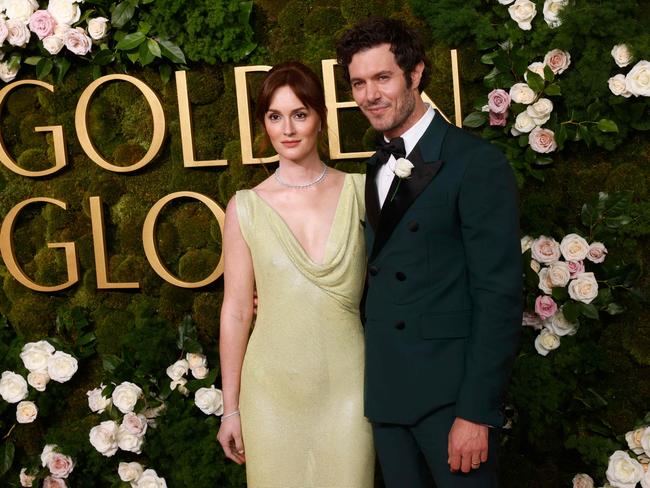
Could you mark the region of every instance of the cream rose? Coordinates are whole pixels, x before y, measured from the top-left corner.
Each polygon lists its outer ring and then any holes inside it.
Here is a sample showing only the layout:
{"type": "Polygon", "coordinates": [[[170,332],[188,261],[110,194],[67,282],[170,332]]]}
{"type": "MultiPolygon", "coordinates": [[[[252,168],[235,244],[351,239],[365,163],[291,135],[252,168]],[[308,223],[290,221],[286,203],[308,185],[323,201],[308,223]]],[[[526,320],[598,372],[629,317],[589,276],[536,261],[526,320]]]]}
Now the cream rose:
{"type": "Polygon", "coordinates": [[[644,464],[644,468],[645,472],[643,477],[641,481],[641,487],[644,488],[650,488],[650,469],[648,469],[648,463],[644,464]]]}
{"type": "Polygon", "coordinates": [[[549,267],[548,278],[551,283],[552,287],[563,287],[567,285],[571,277],[569,268],[567,263],[563,261],[558,261],[553,263],[549,267]]]}
{"type": "Polygon", "coordinates": [[[26,369],[30,371],[41,371],[46,370],[49,358],[52,356],[55,351],[54,347],[46,341],[42,340],[42,341],[26,343],[21,350],[20,357],[26,369]]]}
{"type": "Polygon", "coordinates": [[[567,69],[571,62],[571,58],[569,53],[565,51],[558,49],[553,49],[546,54],[544,58],[544,64],[550,67],[554,74],[558,75],[563,73],[567,69]]]}
{"type": "Polygon", "coordinates": [[[60,52],[64,45],[63,39],[59,36],[53,35],[54,36],[49,36],[43,39],[43,46],[50,54],[55,55],[60,52]]]}
{"type": "Polygon", "coordinates": [[[90,52],[92,47],[92,41],[83,28],[79,27],[66,30],[63,38],[64,44],[68,50],[77,55],[84,55],[90,52]]]}
{"type": "Polygon", "coordinates": [[[498,0],[498,3],[502,5],[508,5],[514,2],[516,0],[498,0]]]}
{"type": "Polygon", "coordinates": [[[400,179],[407,178],[411,175],[411,171],[414,166],[408,159],[402,158],[398,158],[395,164],[394,174],[400,179]]]}
{"type": "Polygon", "coordinates": [[[520,135],[523,133],[528,133],[532,131],[537,125],[532,117],[530,117],[526,111],[525,111],[518,114],[515,120],[515,123],[511,129],[511,133],[516,136],[520,135]]]}
{"type": "Polygon", "coordinates": [[[32,423],[37,417],[38,413],[38,409],[34,403],[30,401],[22,401],[17,405],[16,414],[16,419],[18,423],[23,424],[32,423]]]}
{"type": "Polygon", "coordinates": [[[531,23],[536,14],[536,7],[534,3],[529,0],[516,0],[508,9],[511,18],[517,23],[519,28],[523,30],[530,30],[532,27],[531,23]]]}
{"type": "Polygon", "coordinates": [[[112,403],[111,399],[103,396],[102,393],[104,387],[103,383],[101,386],[92,390],[87,391],[88,403],[90,410],[97,413],[103,413],[112,403]]]}
{"type": "Polygon", "coordinates": [[[550,28],[555,28],[561,25],[561,22],[559,18],[559,14],[562,9],[568,4],[568,0],[545,0],[543,10],[544,19],[550,28]]]}
{"type": "Polygon", "coordinates": [[[552,285],[549,278],[548,273],[549,269],[545,267],[540,270],[538,274],[539,278],[538,288],[548,295],[552,295],[552,285]]]}
{"type": "Polygon", "coordinates": [[[521,250],[522,254],[526,252],[527,250],[531,249],[533,241],[535,240],[530,236],[528,235],[524,235],[520,240],[521,250]]]}
{"type": "Polygon", "coordinates": [[[611,54],[617,66],[621,67],[625,67],[629,65],[633,61],[633,57],[631,52],[626,44],[619,44],[612,47],[611,54]]]}
{"type": "Polygon", "coordinates": [[[56,21],[47,10],[38,10],[34,12],[29,20],[29,29],[36,34],[39,40],[54,34],[54,32],[56,25],[56,21]]]}
{"type": "Polygon", "coordinates": [[[118,448],[117,439],[119,427],[115,421],[109,420],[101,423],[90,430],[89,437],[90,444],[101,454],[107,457],[111,457],[117,452],[118,448]]]}
{"type": "Polygon", "coordinates": [[[568,288],[569,296],[574,300],[589,304],[598,296],[598,284],[593,273],[589,272],[590,273],[582,273],[570,282],[568,288]]]}
{"type": "Polygon", "coordinates": [[[0,395],[7,403],[17,403],[23,400],[27,397],[28,391],[27,381],[20,375],[10,371],[6,371],[2,373],[0,381],[0,395]]]}
{"type": "MultiPolygon", "coordinates": [[[[531,63],[527,68],[527,70],[528,72],[528,70],[537,74],[542,77],[543,80],[545,77],[544,72],[544,68],[545,64],[541,62],[533,62],[535,63],[531,63]]],[[[527,81],[527,72],[524,75],[525,80],[527,81]]]]}
{"type": "Polygon", "coordinates": [[[26,468],[22,468],[20,472],[19,479],[20,483],[22,487],[33,487],[33,483],[36,479],[36,477],[37,476],[28,474],[26,468]]]}
{"type": "Polygon", "coordinates": [[[135,462],[120,462],[118,468],[118,474],[121,480],[125,482],[129,482],[134,483],[139,479],[142,474],[144,470],[143,466],[139,463],[135,462]]]}
{"type": "Polygon", "coordinates": [[[529,87],[527,83],[516,83],[510,88],[509,93],[512,102],[517,103],[528,105],[534,101],[535,97],[535,92],[529,87]]]}
{"type": "Polygon", "coordinates": [[[27,0],[5,0],[5,5],[6,9],[5,14],[9,20],[16,20],[24,24],[28,23],[32,14],[38,7],[38,3],[27,0]]]}
{"type": "Polygon", "coordinates": [[[539,273],[541,269],[541,265],[536,261],[533,259],[531,259],[530,263],[530,267],[535,273],[539,273]]]}
{"type": "Polygon", "coordinates": [[[79,6],[69,0],[50,0],[47,9],[54,18],[58,24],[72,25],[80,19],[81,12],[79,6]]]}
{"type": "Polygon", "coordinates": [[[62,351],[56,351],[48,360],[47,368],[48,374],[52,380],[61,383],[69,381],[78,369],[78,361],[72,356],[62,351]]]}
{"type": "Polygon", "coordinates": [[[643,478],[643,469],[640,463],[632,458],[624,451],[617,450],[610,456],[606,476],[610,484],[620,488],[634,488],[638,482],[643,478]]]}
{"type": "Polygon", "coordinates": [[[201,388],[195,392],[195,404],[202,412],[208,415],[223,415],[223,398],[221,390],[217,389],[213,385],[209,388],[201,388]]]}
{"type": "Polygon", "coordinates": [[[46,387],[50,380],[50,378],[46,370],[44,371],[33,371],[28,374],[27,379],[28,384],[38,391],[42,392],[46,390],[46,387]]]}
{"type": "Polygon", "coordinates": [[[115,388],[112,394],[112,403],[124,414],[132,412],[138,400],[142,395],[142,391],[140,387],[130,382],[123,382],[115,388]]]}
{"type": "Polygon", "coordinates": [[[29,41],[31,35],[29,30],[25,23],[19,20],[14,19],[10,19],[6,22],[7,30],[8,28],[7,42],[12,45],[18,47],[22,47],[26,46],[29,41]]]}
{"type": "Polygon", "coordinates": [[[534,344],[536,350],[540,355],[545,356],[551,351],[558,348],[560,345],[560,338],[555,334],[545,327],[540,333],[535,340],[534,344]]]}
{"type": "Polygon", "coordinates": [[[604,261],[607,253],[607,250],[603,243],[599,242],[594,242],[589,245],[589,249],[586,257],[590,261],[594,263],[600,263],[604,261]]]}
{"type": "Polygon", "coordinates": [[[177,361],[168,367],[166,371],[167,376],[173,380],[177,381],[181,378],[186,375],[189,369],[189,365],[188,360],[182,359],[177,361]]]}
{"type": "Polygon", "coordinates": [[[545,323],[545,327],[555,334],[560,337],[568,335],[574,335],[577,331],[578,324],[569,322],[564,315],[560,309],[548,320],[545,323]]]}
{"type": "Polygon", "coordinates": [[[167,488],[166,482],[163,478],[159,477],[155,470],[151,469],[146,469],[142,474],[135,485],[136,488],[167,488]]]}
{"type": "Polygon", "coordinates": [[[618,74],[608,79],[608,85],[610,90],[614,95],[618,96],[622,96],[628,98],[632,96],[632,93],[627,90],[626,83],[626,79],[624,74],[618,74]]]}
{"type": "Polygon", "coordinates": [[[148,426],[146,417],[141,414],[137,415],[131,412],[124,415],[124,417],[120,426],[120,430],[123,430],[129,434],[139,437],[141,437],[145,435],[148,426]]]}
{"type": "Polygon", "coordinates": [[[626,77],[626,89],[635,96],[641,96],[650,97],[650,61],[641,60],[628,73],[626,77]]]}
{"type": "Polygon", "coordinates": [[[541,126],[549,120],[551,112],[553,111],[553,103],[549,99],[545,98],[540,98],[539,100],[532,104],[527,107],[526,112],[534,121],[536,124],[541,126]]]}
{"type": "Polygon", "coordinates": [[[45,445],[43,450],[40,456],[42,466],[45,467],[48,463],[51,456],[55,453],[58,446],[55,444],[48,444],[46,445],[45,445]]]}
{"type": "Polygon", "coordinates": [[[530,146],[535,152],[543,154],[553,152],[557,147],[555,139],[554,132],[548,129],[537,127],[529,133],[528,141],[530,146]]]}
{"type": "MultiPolygon", "coordinates": [[[[0,15],[0,45],[2,45],[6,39],[8,35],[8,29],[4,18],[0,15]]],[[[1,55],[0,58],[1,60],[1,55]]]]}
{"type": "Polygon", "coordinates": [[[67,485],[63,479],[58,478],[51,476],[47,476],[43,481],[43,483],[42,488],[65,488],[68,486],[67,485]]]}
{"type": "Polygon", "coordinates": [[[632,450],[635,454],[639,455],[644,453],[644,449],[641,443],[641,438],[643,434],[647,427],[642,427],[631,431],[630,431],[625,434],[625,438],[628,444],[630,450],[632,450]]]}
{"type": "Polygon", "coordinates": [[[207,377],[209,373],[209,369],[204,366],[200,366],[195,368],[191,369],[192,375],[197,379],[203,379],[207,377]]]}
{"type": "Polygon", "coordinates": [[[560,244],[560,250],[566,261],[579,261],[584,259],[587,255],[589,251],[589,245],[585,239],[577,234],[573,233],[565,235],[560,244]]]}
{"type": "Polygon", "coordinates": [[[594,481],[590,476],[586,474],[581,473],[575,475],[572,481],[573,485],[573,488],[594,488],[594,481]]]}
{"type": "Polygon", "coordinates": [[[640,441],[641,446],[643,449],[646,456],[650,456],[650,426],[649,426],[645,428],[641,434],[640,441]]]}
{"type": "Polygon", "coordinates": [[[109,23],[107,18],[102,17],[99,17],[88,20],[88,33],[91,38],[95,40],[99,40],[105,37],[108,32],[109,28],[109,23]]]}
{"type": "Polygon", "coordinates": [[[549,264],[559,260],[560,256],[560,246],[553,238],[547,237],[543,235],[533,241],[531,249],[532,254],[532,258],[541,263],[545,264],[549,264]]]}
{"type": "Polygon", "coordinates": [[[137,454],[141,454],[142,447],[144,442],[144,438],[131,434],[125,429],[121,425],[118,431],[117,440],[119,449],[137,454]]]}
{"type": "Polygon", "coordinates": [[[51,456],[49,456],[47,466],[53,476],[57,478],[63,479],[67,478],[74,468],[74,464],[73,460],[68,456],[57,452],[53,452],[51,456]]]}
{"type": "Polygon", "coordinates": [[[172,380],[170,383],[170,389],[173,391],[177,389],[178,389],[179,393],[180,393],[186,396],[189,394],[189,390],[187,389],[185,385],[186,385],[188,380],[187,379],[183,377],[178,380],[172,380]]]}
{"type": "Polygon", "coordinates": [[[194,369],[202,366],[207,368],[207,358],[204,354],[196,353],[187,353],[186,358],[188,365],[190,369],[194,369]]]}

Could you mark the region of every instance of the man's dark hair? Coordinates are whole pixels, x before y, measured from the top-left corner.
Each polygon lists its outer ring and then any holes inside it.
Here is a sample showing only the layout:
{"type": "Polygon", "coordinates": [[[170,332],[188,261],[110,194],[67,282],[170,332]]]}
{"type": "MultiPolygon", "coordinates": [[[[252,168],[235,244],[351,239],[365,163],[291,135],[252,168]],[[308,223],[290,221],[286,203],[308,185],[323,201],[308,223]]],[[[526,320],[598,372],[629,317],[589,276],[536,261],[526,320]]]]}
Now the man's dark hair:
{"type": "Polygon", "coordinates": [[[345,32],[338,42],[336,47],[338,63],[344,67],[345,76],[348,82],[350,81],[348,67],[354,55],[359,52],[385,44],[390,44],[390,51],[394,54],[397,63],[404,73],[406,79],[407,87],[411,87],[411,80],[410,75],[418,63],[422,61],[425,66],[418,88],[421,93],[431,77],[430,64],[426,56],[423,43],[418,32],[399,20],[383,18],[371,18],[358,24],[351,29],[345,32]]]}

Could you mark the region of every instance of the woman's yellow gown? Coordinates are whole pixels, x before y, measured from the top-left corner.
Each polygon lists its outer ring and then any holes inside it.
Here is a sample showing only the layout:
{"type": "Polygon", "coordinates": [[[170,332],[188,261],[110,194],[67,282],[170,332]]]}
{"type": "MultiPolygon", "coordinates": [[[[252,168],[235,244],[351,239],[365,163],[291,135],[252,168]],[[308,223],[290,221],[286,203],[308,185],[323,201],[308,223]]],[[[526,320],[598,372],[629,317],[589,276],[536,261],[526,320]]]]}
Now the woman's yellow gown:
{"type": "Polygon", "coordinates": [[[246,459],[247,480],[249,488],[364,488],[373,486],[374,456],[371,427],[363,414],[364,347],[362,326],[359,317],[359,304],[364,284],[366,258],[362,222],[364,218],[364,174],[346,174],[343,186],[326,246],[324,261],[320,265],[310,259],[280,215],[251,189],[237,192],[236,205],[241,232],[251,252],[258,296],[257,319],[246,350],[241,377],[240,408],[246,459]]]}

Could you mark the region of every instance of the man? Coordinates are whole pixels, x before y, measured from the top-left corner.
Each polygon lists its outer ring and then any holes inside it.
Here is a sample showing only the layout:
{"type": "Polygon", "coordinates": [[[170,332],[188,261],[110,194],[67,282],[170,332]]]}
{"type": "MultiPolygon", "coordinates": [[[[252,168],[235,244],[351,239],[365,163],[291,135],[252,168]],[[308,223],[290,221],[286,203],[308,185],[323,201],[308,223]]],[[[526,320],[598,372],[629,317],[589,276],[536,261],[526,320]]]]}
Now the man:
{"type": "Polygon", "coordinates": [[[515,178],[506,160],[494,146],[447,123],[441,115],[423,103],[420,94],[430,75],[423,45],[414,31],[397,20],[369,19],[344,33],[337,46],[337,57],[351,83],[353,97],[374,128],[384,134],[382,148],[368,161],[366,187],[368,278],[365,306],[366,360],[365,414],[373,424],[376,448],[386,484],[390,488],[444,487],[496,487],[495,431],[503,424],[500,406],[516,349],[521,320],[521,265],[515,178]]]}

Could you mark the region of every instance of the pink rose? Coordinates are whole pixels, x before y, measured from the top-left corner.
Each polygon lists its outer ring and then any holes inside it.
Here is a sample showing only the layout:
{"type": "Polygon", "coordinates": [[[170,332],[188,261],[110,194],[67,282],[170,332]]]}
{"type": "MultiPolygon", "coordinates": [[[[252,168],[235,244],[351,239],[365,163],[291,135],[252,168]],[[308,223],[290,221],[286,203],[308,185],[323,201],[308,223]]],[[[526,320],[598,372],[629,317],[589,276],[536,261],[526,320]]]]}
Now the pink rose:
{"type": "Polygon", "coordinates": [[[492,126],[505,126],[507,121],[508,112],[507,111],[503,113],[496,113],[490,110],[489,115],[489,125],[492,126]]]}
{"type": "Polygon", "coordinates": [[[40,40],[53,34],[56,26],[56,21],[47,10],[38,10],[33,13],[29,21],[29,29],[37,35],[40,40]]]}
{"type": "Polygon", "coordinates": [[[2,45],[7,38],[9,33],[7,25],[5,21],[1,19],[0,20],[0,45],[2,45]]]}
{"type": "Polygon", "coordinates": [[[74,468],[74,462],[70,457],[63,454],[57,452],[53,452],[49,458],[47,464],[47,466],[53,476],[57,478],[67,478],[74,468]]]}
{"type": "Polygon", "coordinates": [[[549,264],[559,260],[561,255],[559,243],[552,238],[548,237],[542,235],[533,241],[531,248],[532,258],[540,263],[549,264]]]}
{"type": "Polygon", "coordinates": [[[522,318],[522,326],[528,326],[533,328],[536,330],[541,330],[543,327],[543,323],[539,316],[535,314],[527,312],[524,312],[522,318]]]}
{"type": "Polygon", "coordinates": [[[511,99],[509,93],[502,89],[493,89],[488,95],[488,107],[490,111],[496,114],[501,114],[506,113],[510,105],[511,99]]]}
{"type": "Polygon", "coordinates": [[[603,243],[599,242],[594,242],[589,246],[589,250],[587,255],[587,259],[594,263],[600,263],[604,261],[607,253],[607,250],[603,243]]]}
{"type": "Polygon", "coordinates": [[[567,69],[571,62],[570,54],[566,52],[559,49],[553,49],[546,54],[544,60],[544,64],[550,67],[554,74],[561,74],[567,69]]]}
{"type": "Polygon", "coordinates": [[[132,412],[125,414],[121,426],[124,430],[130,434],[138,437],[142,437],[146,432],[148,426],[146,417],[143,415],[138,415],[132,412]]]}
{"type": "Polygon", "coordinates": [[[92,41],[83,28],[79,27],[75,28],[71,28],[65,31],[64,38],[64,44],[68,50],[77,55],[84,55],[90,52],[92,45],[92,41]]]}
{"type": "Polygon", "coordinates": [[[65,481],[59,478],[49,476],[44,479],[43,483],[42,488],[67,488],[65,481]]]}
{"type": "Polygon", "coordinates": [[[554,136],[554,132],[548,129],[543,129],[538,127],[529,132],[529,145],[536,153],[549,153],[554,151],[557,147],[554,136]]]}
{"type": "Polygon", "coordinates": [[[535,311],[542,319],[546,319],[552,317],[556,313],[558,308],[552,297],[544,295],[542,296],[538,296],[535,302],[535,311]]]}
{"type": "Polygon", "coordinates": [[[583,273],[585,270],[584,263],[581,259],[580,261],[567,261],[567,265],[569,269],[570,275],[571,278],[575,278],[578,274],[583,273]]]}

